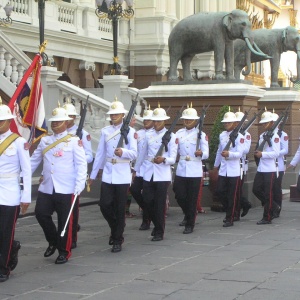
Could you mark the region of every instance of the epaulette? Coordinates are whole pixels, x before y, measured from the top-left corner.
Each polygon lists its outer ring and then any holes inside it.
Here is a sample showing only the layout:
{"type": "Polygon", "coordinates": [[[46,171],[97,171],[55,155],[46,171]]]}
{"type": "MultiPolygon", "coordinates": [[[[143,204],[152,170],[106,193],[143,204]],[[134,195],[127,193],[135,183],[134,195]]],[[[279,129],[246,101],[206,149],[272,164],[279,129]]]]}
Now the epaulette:
{"type": "Polygon", "coordinates": [[[101,129],[105,129],[113,125],[109,125],[104,127],[101,129]]]}

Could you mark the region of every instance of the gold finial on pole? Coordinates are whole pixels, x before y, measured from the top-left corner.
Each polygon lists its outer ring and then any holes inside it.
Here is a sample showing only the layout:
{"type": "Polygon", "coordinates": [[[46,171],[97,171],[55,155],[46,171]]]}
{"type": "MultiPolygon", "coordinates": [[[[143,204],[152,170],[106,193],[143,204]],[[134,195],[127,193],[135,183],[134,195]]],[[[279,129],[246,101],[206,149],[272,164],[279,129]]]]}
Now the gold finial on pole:
{"type": "Polygon", "coordinates": [[[44,52],[45,52],[46,47],[47,43],[47,39],[45,42],[44,40],[44,44],[43,42],[39,47],[39,52],[40,54],[44,52]]]}
{"type": "Polygon", "coordinates": [[[231,111],[231,107],[229,105],[229,113],[231,111]]]}
{"type": "Polygon", "coordinates": [[[158,108],[160,108],[160,102],[158,102],[158,108]]]}
{"type": "Polygon", "coordinates": [[[191,101],[190,108],[194,107],[192,105],[192,103],[191,101]]]}
{"type": "Polygon", "coordinates": [[[60,102],[58,100],[58,107],[60,107],[60,102]]]}

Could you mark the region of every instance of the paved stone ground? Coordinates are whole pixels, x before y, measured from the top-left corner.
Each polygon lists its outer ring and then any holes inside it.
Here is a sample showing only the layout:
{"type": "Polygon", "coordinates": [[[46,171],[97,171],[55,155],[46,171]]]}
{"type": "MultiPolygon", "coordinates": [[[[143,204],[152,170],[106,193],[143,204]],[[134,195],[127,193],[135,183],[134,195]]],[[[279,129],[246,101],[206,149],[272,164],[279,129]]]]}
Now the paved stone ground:
{"type": "Polygon", "coordinates": [[[57,253],[49,258],[44,258],[43,253],[47,246],[43,233],[34,216],[28,216],[17,220],[16,238],[22,242],[19,258],[19,264],[8,281],[0,284],[0,299],[47,299],[115,299],[147,300],[170,299],[193,299],[210,300],[219,299],[265,300],[272,299],[299,300],[300,291],[300,204],[285,200],[281,216],[270,225],[257,226],[256,221],[262,217],[262,208],[251,209],[247,216],[230,228],[222,228],[222,220],[225,214],[209,211],[205,214],[199,214],[194,233],[187,235],[182,234],[183,228],[177,225],[182,219],[182,214],[179,208],[170,208],[167,215],[165,239],[160,242],[151,242],[150,230],[145,232],[137,230],[142,220],[136,204],[132,205],[131,211],[138,215],[134,218],[126,220],[125,240],[122,253],[111,253],[108,244],[109,231],[97,205],[81,207],[80,220],[81,228],[78,245],[68,263],[64,265],[54,265],[57,253]]]}

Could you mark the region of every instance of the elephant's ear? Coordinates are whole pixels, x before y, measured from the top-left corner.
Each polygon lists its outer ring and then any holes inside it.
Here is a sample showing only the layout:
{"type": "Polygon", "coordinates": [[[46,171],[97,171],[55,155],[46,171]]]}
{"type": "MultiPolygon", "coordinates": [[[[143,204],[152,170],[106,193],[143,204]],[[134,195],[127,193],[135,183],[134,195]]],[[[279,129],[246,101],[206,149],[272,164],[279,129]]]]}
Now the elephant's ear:
{"type": "Polygon", "coordinates": [[[229,30],[230,32],[232,23],[233,17],[232,19],[232,14],[228,14],[224,16],[223,19],[223,26],[227,28],[227,30],[229,30]]]}

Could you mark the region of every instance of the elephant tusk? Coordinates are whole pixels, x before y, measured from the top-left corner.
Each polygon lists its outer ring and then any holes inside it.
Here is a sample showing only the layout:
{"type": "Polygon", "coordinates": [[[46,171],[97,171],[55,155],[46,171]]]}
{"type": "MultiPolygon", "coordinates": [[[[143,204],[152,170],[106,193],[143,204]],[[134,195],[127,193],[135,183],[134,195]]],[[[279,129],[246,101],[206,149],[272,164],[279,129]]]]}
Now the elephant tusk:
{"type": "Polygon", "coordinates": [[[246,41],[247,46],[252,53],[258,55],[258,56],[262,56],[266,58],[266,59],[270,58],[272,57],[270,57],[266,54],[262,53],[264,52],[259,52],[254,49],[251,44],[249,40],[249,38],[245,38],[245,43],[246,41]]]}
{"type": "Polygon", "coordinates": [[[260,55],[267,56],[265,57],[269,59],[272,58],[272,57],[262,52],[262,51],[254,41],[253,44],[253,45],[255,49],[256,50],[260,53],[262,54],[260,55]]]}

